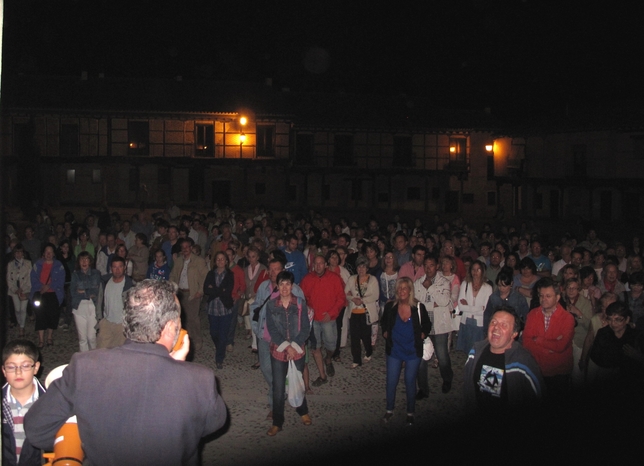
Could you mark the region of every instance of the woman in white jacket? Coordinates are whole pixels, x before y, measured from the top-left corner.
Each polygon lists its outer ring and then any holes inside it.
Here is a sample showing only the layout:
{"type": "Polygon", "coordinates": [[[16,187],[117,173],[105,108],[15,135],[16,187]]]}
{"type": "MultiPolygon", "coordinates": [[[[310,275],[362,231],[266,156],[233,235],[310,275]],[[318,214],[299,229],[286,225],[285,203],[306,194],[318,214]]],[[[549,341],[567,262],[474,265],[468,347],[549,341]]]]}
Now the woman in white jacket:
{"type": "Polygon", "coordinates": [[[350,277],[346,285],[345,290],[348,302],[348,310],[350,314],[350,323],[351,349],[353,361],[351,368],[355,368],[362,365],[360,342],[361,340],[365,348],[364,362],[370,362],[373,350],[371,343],[371,325],[376,324],[379,318],[378,308],[379,288],[378,279],[367,273],[368,268],[367,259],[360,255],[356,261],[357,274],[350,277]]]}
{"type": "Polygon", "coordinates": [[[8,263],[7,268],[7,277],[8,293],[13,300],[16,317],[19,328],[19,337],[25,337],[25,325],[28,300],[31,287],[30,275],[32,267],[32,262],[24,257],[24,250],[22,244],[18,243],[13,249],[13,260],[8,263]]]}
{"type": "Polygon", "coordinates": [[[482,262],[478,260],[473,262],[465,281],[461,285],[458,302],[458,307],[462,314],[457,343],[457,350],[466,352],[469,352],[475,342],[485,339],[484,320],[484,314],[488,300],[493,291],[492,286],[486,282],[485,274],[486,270],[486,265],[482,262]]]}

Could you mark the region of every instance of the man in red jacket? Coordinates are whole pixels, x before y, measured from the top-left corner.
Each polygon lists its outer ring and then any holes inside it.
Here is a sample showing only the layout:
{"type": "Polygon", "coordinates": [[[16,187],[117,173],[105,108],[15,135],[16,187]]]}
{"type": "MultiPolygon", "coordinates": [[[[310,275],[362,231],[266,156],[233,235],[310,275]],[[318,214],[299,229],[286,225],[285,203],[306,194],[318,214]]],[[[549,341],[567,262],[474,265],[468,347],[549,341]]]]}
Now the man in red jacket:
{"type": "Polygon", "coordinates": [[[305,276],[301,281],[300,286],[304,293],[308,308],[314,310],[313,332],[310,341],[313,356],[320,375],[311,385],[318,387],[328,381],[327,375],[334,376],[335,372],[332,362],[332,355],[335,350],[337,337],[337,327],[335,321],[341,310],[346,304],[343,282],[339,275],[326,270],[326,259],[319,255],[314,258],[314,270],[305,276]],[[322,351],[322,346],[326,347],[326,356],[323,364],[322,351]]]}
{"type": "Polygon", "coordinates": [[[546,277],[539,280],[535,285],[540,302],[540,306],[530,311],[527,317],[523,337],[523,345],[533,356],[540,368],[550,396],[564,395],[568,391],[570,376],[573,368],[572,343],[576,319],[559,304],[560,289],[550,277],[546,277]]]}

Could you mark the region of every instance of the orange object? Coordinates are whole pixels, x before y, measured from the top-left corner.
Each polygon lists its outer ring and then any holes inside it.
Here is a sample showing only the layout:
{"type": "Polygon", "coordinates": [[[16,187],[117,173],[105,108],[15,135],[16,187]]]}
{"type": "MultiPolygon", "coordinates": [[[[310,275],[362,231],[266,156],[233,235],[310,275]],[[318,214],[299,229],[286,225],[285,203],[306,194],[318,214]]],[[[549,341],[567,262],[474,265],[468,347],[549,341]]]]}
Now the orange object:
{"type": "Polygon", "coordinates": [[[180,349],[183,343],[184,336],[187,334],[187,330],[183,329],[180,329],[179,336],[175,345],[172,351],[176,351],[180,349]]]}
{"type": "Polygon", "coordinates": [[[46,453],[42,456],[49,460],[45,465],[68,466],[78,466],[82,465],[84,457],[84,453],[82,449],[78,427],[76,422],[67,422],[61,427],[57,433],[53,453],[46,453]]]}

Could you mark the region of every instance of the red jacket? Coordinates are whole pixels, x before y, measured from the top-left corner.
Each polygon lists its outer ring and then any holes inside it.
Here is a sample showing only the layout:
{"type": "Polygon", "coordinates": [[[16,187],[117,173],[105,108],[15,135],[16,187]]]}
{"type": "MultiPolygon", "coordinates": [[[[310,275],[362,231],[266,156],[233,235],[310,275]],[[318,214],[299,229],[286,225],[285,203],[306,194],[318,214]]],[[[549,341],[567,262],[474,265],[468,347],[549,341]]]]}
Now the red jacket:
{"type": "Polygon", "coordinates": [[[234,278],[234,284],[232,292],[232,297],[235,301],[241,297],[245,293],[246,289],[246,284],[243,269],[237,265],[236,265],[229,269],[233,272],[234,278]]]}
{"type": "Polygon", "coordinates": [[[551,317],[547,333],[545,329],[545,321],[541,306],[534,309],[532,309],[527,316],[525,328],[523,332],[523,345],[531,354],[539,366],[544,377],[567,374],[571,373],[573,368],[572,343],[575,325],[575,318],[558,303],[557,307],[551,317]]]}
{"type": "Polygon", "coordinates": [[[328,313],[331,320],[335,320],[341,310],[346,304],[346,299],[343,282],[339,275],[327,271],[320,277],[314,272],[308,273],[301,281],[300,286],[305,296],[308,307],[314,309],[314,321],[322,321],[324,317],[323,314],[328,313]]]}

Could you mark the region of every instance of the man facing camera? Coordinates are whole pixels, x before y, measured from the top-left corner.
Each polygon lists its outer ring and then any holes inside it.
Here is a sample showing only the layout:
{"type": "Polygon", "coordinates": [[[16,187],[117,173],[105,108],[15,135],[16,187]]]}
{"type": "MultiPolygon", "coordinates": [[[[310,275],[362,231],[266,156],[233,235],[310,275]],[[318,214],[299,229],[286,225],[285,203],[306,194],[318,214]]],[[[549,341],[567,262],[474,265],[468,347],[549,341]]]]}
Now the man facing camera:
{"type": "Polygon", "coordinates": [[[52,450],[58,429],[73,415],[77,417],[80,436],[87,460],[94,465],[130,465],[153,464],[159,465],[198,464],[198,445],[201,438],[219,429],[226,421],[226,406],[217,391],[215,376],[212,370],[203,366],[185,361],[190,343],[187,334],[180,349],[173,351],[181,327],[179,303],[175,295],[177,286],[168,281],[144,280],[131,289],[127,294],[123,318],[126,340],[122,346],[75,354],[60,378],[51,384],[47,393],[39,398],[25,418],[25,431],[32,444],[46,450],[52,450]]]}

